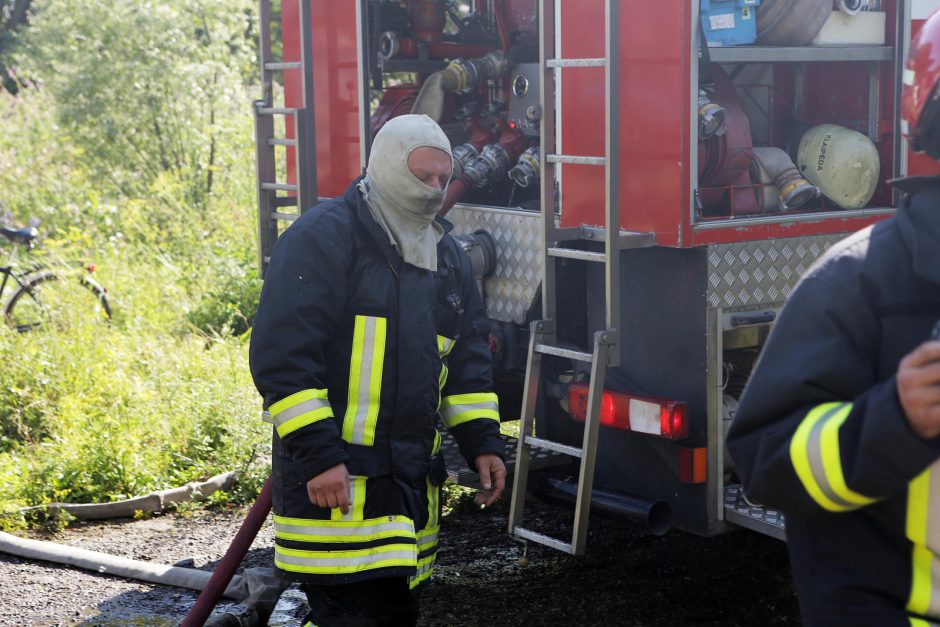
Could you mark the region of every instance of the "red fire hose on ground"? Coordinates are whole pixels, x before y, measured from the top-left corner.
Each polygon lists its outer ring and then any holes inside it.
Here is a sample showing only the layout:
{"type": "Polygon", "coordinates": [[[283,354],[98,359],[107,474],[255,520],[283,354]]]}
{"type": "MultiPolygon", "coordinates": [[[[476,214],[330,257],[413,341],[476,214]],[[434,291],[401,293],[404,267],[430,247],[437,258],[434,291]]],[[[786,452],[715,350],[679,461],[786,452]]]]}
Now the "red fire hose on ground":
{"type": "Polygon", "coordinates": [[[214,571],[212,576],[206,586],[202,591],[193,607],[182,622],[180,627],[202,627],[222,596],[227,586],[265,521],[272,507],[271,490],[271,480],[269,476],[226,553],[214,571]]]}

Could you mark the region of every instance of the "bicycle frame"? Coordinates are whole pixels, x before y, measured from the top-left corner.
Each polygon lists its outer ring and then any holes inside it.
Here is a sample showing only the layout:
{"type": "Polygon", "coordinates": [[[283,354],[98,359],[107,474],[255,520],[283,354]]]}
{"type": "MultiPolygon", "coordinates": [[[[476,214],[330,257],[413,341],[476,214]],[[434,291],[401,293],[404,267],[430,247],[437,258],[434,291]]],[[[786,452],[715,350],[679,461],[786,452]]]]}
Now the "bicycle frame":
{"type": "Polygon", "coordinates": [[[15,269],[17,265],[16,263],[18,248],[19,244],[11,243],[11,249],[5,266],[0,266],[0,272],[3,276],[2,282],[0,282],[0,302],[3,302],[3,296],[11,279],[21,288],[24,284],[23,278],[43,268],[42,264],[33,264],[24,272],[18,273],[15,269]]]}

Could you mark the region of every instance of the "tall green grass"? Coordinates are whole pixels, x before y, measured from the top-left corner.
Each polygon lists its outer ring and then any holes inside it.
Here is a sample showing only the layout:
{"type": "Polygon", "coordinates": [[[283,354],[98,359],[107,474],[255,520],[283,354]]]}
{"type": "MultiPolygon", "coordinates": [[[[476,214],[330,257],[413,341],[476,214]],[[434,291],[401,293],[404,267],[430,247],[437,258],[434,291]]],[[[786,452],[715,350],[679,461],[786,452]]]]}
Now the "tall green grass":
{"type": "MultiPolygon", "coordinates": [[[[225,121],[231,128],[224,167],[216,172],[214,190],[199,207],[190,204],[191,190],[171,176],[157,176],[144,193],[129,198],[113,191],[103,194],[92,175],[83,168],[82,152],[61,130],[50,95],[39,88],[0,98],[0,206],[19,224],[37,216],[44,236],[36,257],[54,263],[64,258],[96,263],[95,279],[107,288],[114,315],[111,323],[84,316],[70,316],[68,324],[50,325],[29,333],[18,333],[0,323],[0,528],[14,528],[33,523],[61,524],[37,510],[25,514],[21,508],[52,502],[106,502],[171,487],[233,469],[243,471],[237,498],[252,498],[267,472],[266,457],[270,431],[259,419],[260,402],[247,369],[247,332],[260,290],[256,266],[252,136],[248,105],[251,93],[244,91],[245,113],[225,121]]],[[[9,251],[2,239],[0,256],[9,251]]]]}

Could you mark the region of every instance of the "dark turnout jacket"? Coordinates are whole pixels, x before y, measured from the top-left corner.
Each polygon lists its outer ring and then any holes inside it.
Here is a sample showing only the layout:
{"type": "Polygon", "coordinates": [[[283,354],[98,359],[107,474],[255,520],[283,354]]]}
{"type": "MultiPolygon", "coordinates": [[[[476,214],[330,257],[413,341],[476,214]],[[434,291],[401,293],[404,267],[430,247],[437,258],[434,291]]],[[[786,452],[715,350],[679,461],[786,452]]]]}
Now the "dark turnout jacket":
{"type": "Polygon", "coordinates": [[[446,476],[434,417],[439,413],[470,464],[481,453],[503,454],[496,394],[492,393],[491,358],[487,343],[487,323],[468,259],[455,240],[446,234],[438,246],[439,268],[436,273],[405,264],[371,214],[354,182],[342,197],[323,202],[296,220],[276,242],[251,335],[250,364],[255,383],[264,400],[266,419],[274,425],[272,472],[276,567],[293,578],[324,583],[340,583],[384,576],[410,576],[413,588],[428,580],[436,552],[439,515],[439,485],[446,476]],[[312,505],[306,492],[306,481],[342,462],[349,470],[351,507],[348,514],[312,505]]]}
{"type": "Polygon", "coordinates": [[[785,512],[789,553],[805,625],[926,625],[940,616],[940,440],[926,441],[914,434],[900,405],[895,381],[899,360],[928,339],[940,319],[940,183],[931,180],[905,199],[897,215],[840,241],[812,266],[790,297],[772,331],[745,392],[727,439],[727,447],[749,498],[785,512]]]}

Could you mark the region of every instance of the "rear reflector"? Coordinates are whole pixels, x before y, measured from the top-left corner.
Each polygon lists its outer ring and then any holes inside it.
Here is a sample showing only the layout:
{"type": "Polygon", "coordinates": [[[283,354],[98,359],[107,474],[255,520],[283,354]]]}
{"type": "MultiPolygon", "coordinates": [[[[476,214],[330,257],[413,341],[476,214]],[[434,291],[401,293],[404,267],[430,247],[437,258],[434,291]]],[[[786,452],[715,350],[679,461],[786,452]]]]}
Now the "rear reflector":
{"type": "MultiPolygon", "coordinates": [[[[675,440],[688,436],[688,408],[686,403],[658,397],[636,395],[604,390],[602,394],[600,413],[600,423],[606,426],[654,435],[675,440]]],[[[573,419],[583,422],[586,421],[589,386],[585,384],[572,384],[568,389],[569,412],[573,419]]]]}
{"type": "Polygon", "coordinates": [[[707,478],[707,448],[692,448],[680,447],[679,451],[678,476],[680,481],[684,483],[695,484],[701,484],[706,482],[707,478]]]}

